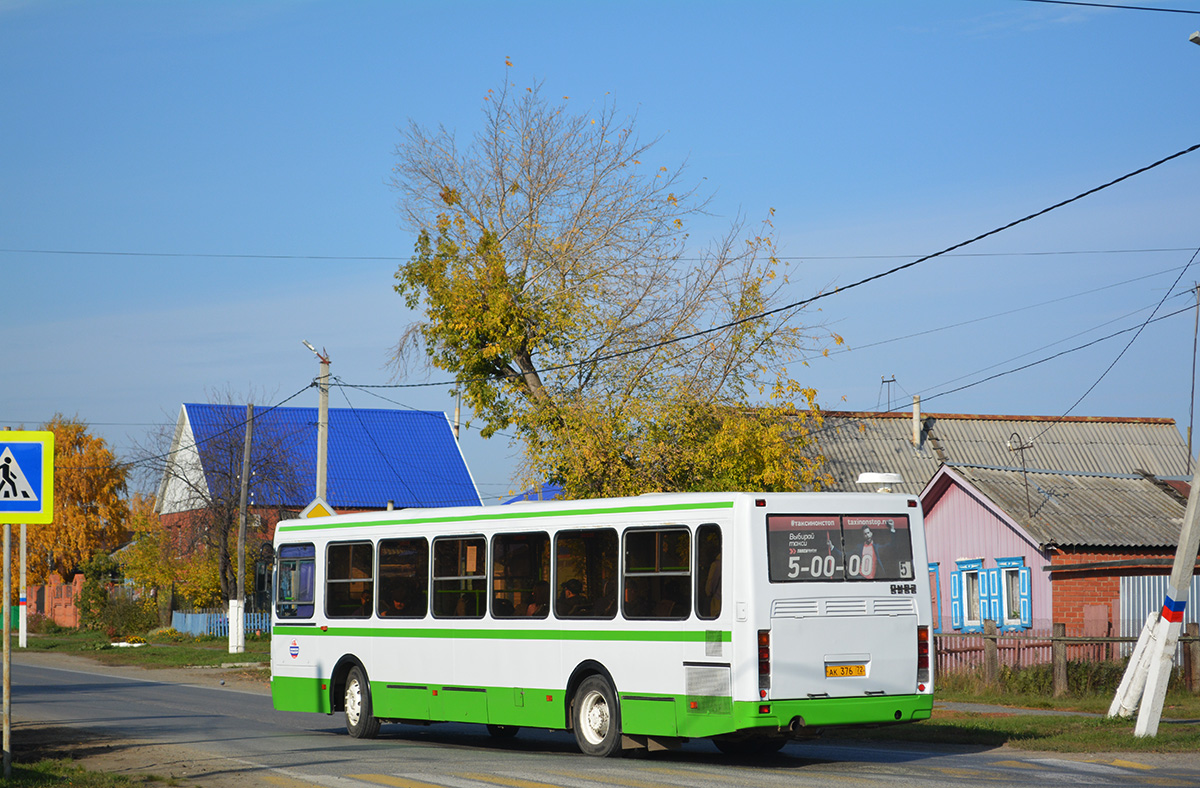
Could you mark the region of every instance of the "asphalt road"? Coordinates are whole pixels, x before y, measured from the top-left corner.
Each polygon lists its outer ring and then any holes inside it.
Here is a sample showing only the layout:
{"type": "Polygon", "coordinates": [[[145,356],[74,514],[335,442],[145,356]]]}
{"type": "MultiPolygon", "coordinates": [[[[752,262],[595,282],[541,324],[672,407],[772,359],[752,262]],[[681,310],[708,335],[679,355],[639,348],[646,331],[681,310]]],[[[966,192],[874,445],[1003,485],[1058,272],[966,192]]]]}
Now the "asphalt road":
{"type": "Polygon", "coordinates": [[[384,785],[406,788],[544,788],[549,785],[576,788],[704,788],[722,786],[950,786],[1109,785],[1200,786],[1200,758],[1193,756],[1071,756],[1022,752],[1010,749],[856,742],[827,738],[789,745],[778,755],[752,762],[727,758],[705,741],[690,742],[680,751],[601,760],[580,755],[569,733],[524,730],[513,739],[492,739],[480,725],[384,726],[379,740],[359,741],[346,736],[341,717],[275,712],[267,695],[222,687],[203,687],[110,675],[102,670],[68,670],[37,665],[32,654],[13,667],[13,719],[85,728],[112,738],[130,738],[204,753],[214,771],[236,776],[238,785],[362,787],[384,785]]]}

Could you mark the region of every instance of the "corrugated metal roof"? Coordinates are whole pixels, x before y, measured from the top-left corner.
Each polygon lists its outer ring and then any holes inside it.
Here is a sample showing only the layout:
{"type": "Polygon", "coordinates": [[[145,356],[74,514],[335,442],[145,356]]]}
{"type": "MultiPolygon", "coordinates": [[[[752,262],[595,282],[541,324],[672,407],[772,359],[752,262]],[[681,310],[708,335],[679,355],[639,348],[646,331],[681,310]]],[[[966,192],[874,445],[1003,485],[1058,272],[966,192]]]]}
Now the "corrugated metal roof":
{"type": "MultiPolygon", "coordinates": [[[[330,408],[326,500],[334,509],[385,508],[389,500],[397,507],[432,507],[482,504],[479,495],[445,415],[440,412],[402,410],[330,408]]],[[[318,410],[314,408],[279,408],[256,410],[252,451],[279,451],[296,474],[293,481],[275,489],[260,488],[260,495],[271,498],[272,505],[303,507],[314,498],[318,410]]],[[[185,403],[184,407],[212,485],[214,479],[207,469],[226,460],[217,449],[230,441],[217,438],[235,432],[234,441],[240,448],[245,418],[245,406],[185,403]]]]}
{"type": "Polygon", "coordinates": [[[1164,491],[1151,480],[1137,477],[1042,473],[959,466],[954,466],[954,470],[1019,524],[1044,547],[1048,545],[1122,548],[1153,547],[1173,547],[1178,543],[1185,506],[1174,496],[1164,491]]]}
{"type": "Polygon", "coordinates": [[[826,467],[834,479],[833,490],[862,490],[854,481],[864,471],[899,473],[905,481],[893,490],[917,495],[942,464],[987,466],[1021,469],[1023,453],[1007,449],[1010,441],[1033,445],[1024,451],[1024,468],[1048,471],[1102,474],[1134,474],[1141,470],[1160,477],[1187,476],[1187,446],[1172,419],[964,415],[931,413],[921,414],[920,444],[913,446],[912,413],[862,413],[826,412],[823,426],[815,432],[816,450],[826,457],[826,467]]]}

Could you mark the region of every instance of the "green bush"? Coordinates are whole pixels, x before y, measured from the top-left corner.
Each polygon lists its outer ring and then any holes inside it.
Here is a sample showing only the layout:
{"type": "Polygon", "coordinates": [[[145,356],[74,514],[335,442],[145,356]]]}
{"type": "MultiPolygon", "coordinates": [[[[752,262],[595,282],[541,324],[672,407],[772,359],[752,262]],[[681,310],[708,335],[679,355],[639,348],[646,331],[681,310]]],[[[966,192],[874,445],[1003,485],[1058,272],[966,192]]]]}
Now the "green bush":
{"type": "Polygon", "coordinates": [[[50,617],[40,614],[31,614],[27,620],[27,631],[34,634],[45,635],[56,635],[70,630],[60,625],[50,617]]]}
{"type": "Polygon", "coordinates": [[[151,642],[166,643],[182,643],[191,641],[194,639],[192,635],[178,631],[172,627],[155,629],[149,632],[147,636],[151,642]]]}
{"type": "Polygon", "coordinates": [[[101,607],[95,628],[105,632],[110,638],[134,635],[144,635],[158,624],[157,610],[153,603],[147,604],[143,601],[130,599],[120,595],[110,595],[106,603],[101,607]]]}

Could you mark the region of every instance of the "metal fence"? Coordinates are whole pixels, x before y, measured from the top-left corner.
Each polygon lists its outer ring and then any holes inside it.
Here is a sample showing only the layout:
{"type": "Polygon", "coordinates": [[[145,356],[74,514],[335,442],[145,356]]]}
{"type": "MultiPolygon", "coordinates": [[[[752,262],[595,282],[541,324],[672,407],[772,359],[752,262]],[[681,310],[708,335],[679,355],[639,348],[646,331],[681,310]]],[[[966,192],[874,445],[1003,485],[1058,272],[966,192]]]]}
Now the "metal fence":
{"type": "MultiPolygon", "coordinates": [[[[172,616],[172,627],[180,632],[196,636],[205,635],[227,637],[229,633],[228,610],[210,609],[197,611],[173,611],[172,616]]],[[[270,632],[270,614],[261,612],[254,613],[248,612],[245,615],[245,633],[270,632]]]]}

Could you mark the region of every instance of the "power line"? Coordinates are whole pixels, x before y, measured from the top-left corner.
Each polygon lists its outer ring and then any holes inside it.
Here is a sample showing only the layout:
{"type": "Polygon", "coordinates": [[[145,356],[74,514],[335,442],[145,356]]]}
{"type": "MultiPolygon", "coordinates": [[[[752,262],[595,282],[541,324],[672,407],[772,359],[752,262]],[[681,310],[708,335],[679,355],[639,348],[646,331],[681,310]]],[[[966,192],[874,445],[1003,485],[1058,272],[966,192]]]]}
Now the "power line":
{"type": "Polygon", "coordinates": [[[1087,348],[1102,342],[1133,331],[1141,331],[1147,324],[1161,321],[1191,311],[1194,307],[1190,305],[1173,312],[1151,319],[1138,326],[1130,327],[1107,335],[1027,364],[1004,371],[953,389],[926,396],[922,395],[924,402],[940,397],[959,392],[1008,375],[1031,368],[1061,357],[1087,348]]]}
{"type": "MultiPolygon", "coordinates": [[[[583,361],[554,365],[540,369],[539,373],[559,371],[619,359],[701,337],[787,311],[797,310],[820,300],[864,285],[911,268],[1022,224],[1078,201],[1200,149],[1200,144],[1196,144],[1064,200],[967,240],[955,244],[942,250],[864,278],[845,286],[785,305],[698,331],[629,349],[592,357],[583,361]]],[[[477,380],[491,380],[490,376],[465,380],[418,384],[364,384],[363,388],[411,388],[432,386],[456,385],[477,380]]]]}
{"type": "MultiPolygon", "coordinates": [[[[905,335],[854,346],[834,349],[829,352],[829,356],[871,348],[928,335],[1026,311],[1118,287],[1178,270],[1187,270],[1185,266],[1181,268],[1173,268],[1137,277],[1049,300],[939,327],[924,330],[905,335]]],[[[790,361],[776,365],[784,366],[790,361]]]]}
{"type": "Polygon", "coordinates": [[[1084,2],[1077,0],[1022,0],[1028,2],[1047,4],[1091,7],[1109,9],[1145,11],[1197,15],[1200,11],[1194,10],[1114,4],[1091,2],[1084,2]]]}
{"type": "Polygon", "coordinates": [[[1200,253],[1200,248],[1197,248],[1187,266],[1182,270],[1170,289],[1166,292],[1149,317],[1138,328],[1134,335],[1113,361],[1090,387],[1059,418],[1048,425],[1034,437],[1035,441],[1046,434],[1064,418],[1070,414],[1099,384],[1115,366],[1141,334],[1181,280],[1184,274],[1200,253]]]}
{"type": "MultiPolygon", "coordinates": [[[[161,454],[145,457],[119,464],[123,468],[127,470],[131,468],[167,459],[184,450],[194,448],[234,431],[245,427],[249,420],[243,418],[229,427],[201,440],[196,440],[192,444],[173,449],[161,454]]],[[[316,385],[315,381],[308,384],[285,399],[254,414],[252,420],[258,420],[316,385]]]]}
{"type": "MultiPolygon", "coordinates": [[[[149,258],[157,257],[166,258],[224,259],[233,260],[270,260],[285,261],[294,260],[384,262],[405,262],[412,258],[399,256],[259,254],[245,253],[162,252],[139,252],[120,250],[80,250],[25,248],[0,248],[0,253],[15,254],[31,254],[53,256],[99,256],[149,258]]],[[[968,252],[942,255],[949,257],[989,258],[994,257],[1059,256],[1134,254],[1166,253],[1192,251],[1191,247],[1174,248],[1115,249],[1105,250],[1061,250],[994,252],[968,252]]],[[[909,254],[800,255],[775,255],[777,260],[800,261],[909,259],[915,255],[909,254]]],[[[708,258],[682,256],[674,259],[683,262],[702,262],[708,258]]]]}

